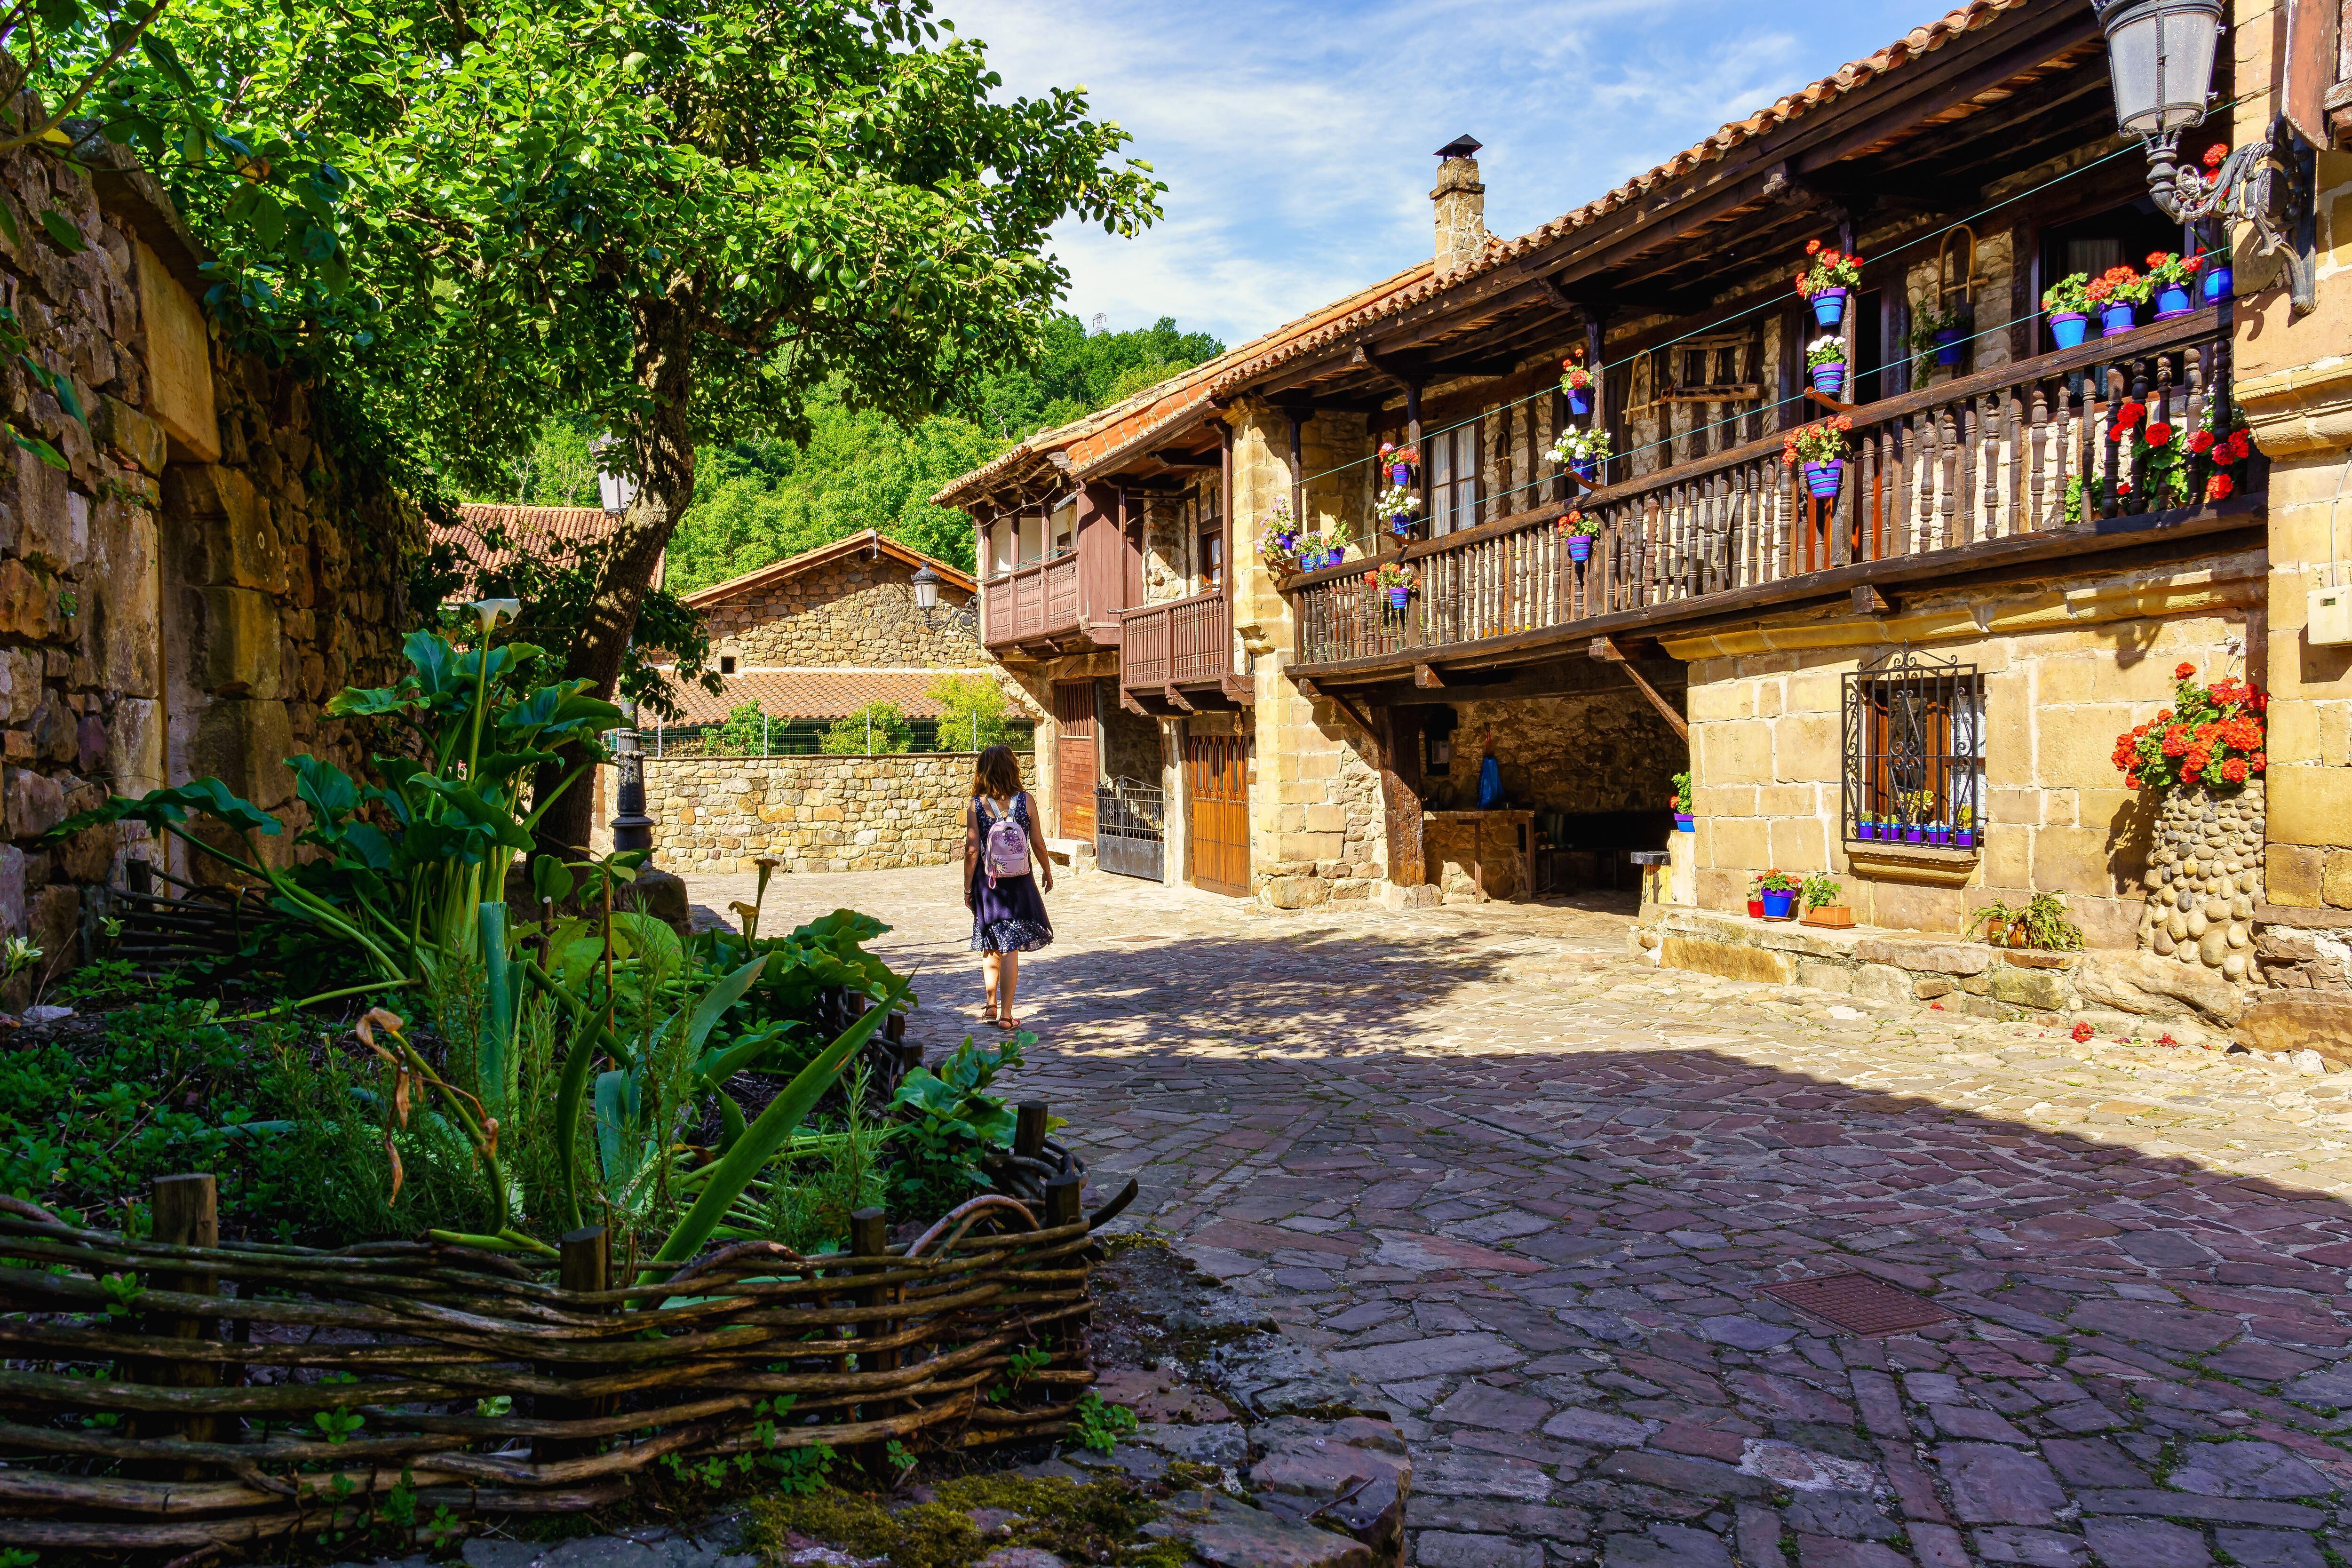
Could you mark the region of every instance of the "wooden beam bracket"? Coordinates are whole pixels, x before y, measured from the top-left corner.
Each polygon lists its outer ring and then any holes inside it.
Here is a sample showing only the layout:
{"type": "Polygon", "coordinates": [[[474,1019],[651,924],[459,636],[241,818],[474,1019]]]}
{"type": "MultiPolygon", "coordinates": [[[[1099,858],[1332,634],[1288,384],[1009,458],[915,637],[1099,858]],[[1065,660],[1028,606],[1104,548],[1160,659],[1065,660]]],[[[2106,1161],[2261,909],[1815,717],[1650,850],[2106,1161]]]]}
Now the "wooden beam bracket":
{"type": "Polygon", "coordinates": [[[1682,740],[1687,742],[1689,736],[1687,721],[1650,683],[1623,654],[1612,638],[1606,636],[1593,638],[1591,646],[1592,658],[1619,665],[1636,687],[1682,740]]]}

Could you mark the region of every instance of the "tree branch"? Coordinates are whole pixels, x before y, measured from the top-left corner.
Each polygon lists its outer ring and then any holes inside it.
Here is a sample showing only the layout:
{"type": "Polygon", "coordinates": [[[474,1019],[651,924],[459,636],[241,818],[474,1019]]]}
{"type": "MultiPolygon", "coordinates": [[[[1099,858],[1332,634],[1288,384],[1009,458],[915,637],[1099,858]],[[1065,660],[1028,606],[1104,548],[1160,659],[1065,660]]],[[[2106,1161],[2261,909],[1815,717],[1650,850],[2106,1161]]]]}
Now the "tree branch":
{"type": "Polygon", "coordinates": [[[0,154],[41,142],[79,107],[83,97],[120,63],[169,5],[170,0],[156,0],[147,14],[107,58],[92,68],[82,81],[37,129],[0,140],[0,154]]]}

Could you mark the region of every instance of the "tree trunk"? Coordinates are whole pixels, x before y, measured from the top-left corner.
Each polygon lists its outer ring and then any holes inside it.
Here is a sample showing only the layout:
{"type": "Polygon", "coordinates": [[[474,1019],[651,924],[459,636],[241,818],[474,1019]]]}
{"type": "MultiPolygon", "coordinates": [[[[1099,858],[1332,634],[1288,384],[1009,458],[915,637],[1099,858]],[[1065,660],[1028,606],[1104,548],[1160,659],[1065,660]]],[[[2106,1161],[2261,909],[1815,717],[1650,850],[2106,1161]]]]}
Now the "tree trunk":
{"type": "MultiPolygon", "coordinates": [[[[608,544],[586,619],[573,637],[566,665],[566,678],[589,679],[593,695],[611,699],[646,595],[694,487],[695,455],[691,433],[696,305],[692,280],[680,278],[664,298],[641,302],[633,311],[636,377],[650,404],[627,443],[638,465],[636,494],[608,544]]],[[[585,855],[593,825],[593,780],[584,774],[541,817],[537,836],[541,851],[576,859],[585,855]]],[[[566,745],[536,776],[537,787],[551,790],[583,759],[577,745],[566,745]]]]}

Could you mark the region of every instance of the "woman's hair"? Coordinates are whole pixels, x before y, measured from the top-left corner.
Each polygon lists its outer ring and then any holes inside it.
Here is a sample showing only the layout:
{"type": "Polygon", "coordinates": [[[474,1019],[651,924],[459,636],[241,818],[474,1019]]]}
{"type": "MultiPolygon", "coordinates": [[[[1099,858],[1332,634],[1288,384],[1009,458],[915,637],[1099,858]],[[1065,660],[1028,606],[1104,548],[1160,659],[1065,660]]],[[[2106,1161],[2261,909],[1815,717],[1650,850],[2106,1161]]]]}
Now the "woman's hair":
{"type": "Polygon", "coordinates": [[[1018,762],[1012,748],[1000,744],[984,749],[977,757],[972,789],[973,797],[986,795],[998,799],[1010,799],[1023,789],[1018,762]]]}

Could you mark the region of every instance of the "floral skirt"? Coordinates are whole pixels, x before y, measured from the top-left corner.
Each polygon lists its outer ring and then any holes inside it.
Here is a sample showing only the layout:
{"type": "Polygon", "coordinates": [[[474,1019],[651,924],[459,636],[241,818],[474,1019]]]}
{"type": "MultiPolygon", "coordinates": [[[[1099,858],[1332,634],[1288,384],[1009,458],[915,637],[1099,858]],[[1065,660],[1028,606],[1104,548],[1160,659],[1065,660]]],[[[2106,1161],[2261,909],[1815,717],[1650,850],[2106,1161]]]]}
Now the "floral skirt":
{"type": "Polygon", "coordinates": [[[974,918],[971,949],[982,952],[1030,952],[1044,948],[1053,941],[1053,930],[1034,875],[997,878],[992,887],[984,869],[974,876],[972,906],[974,918]]]}

